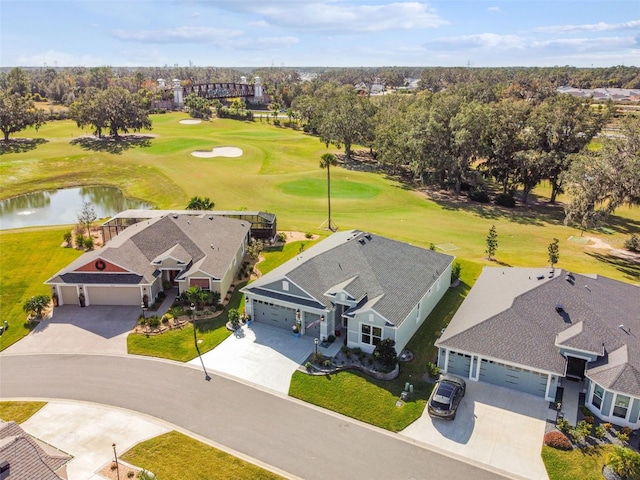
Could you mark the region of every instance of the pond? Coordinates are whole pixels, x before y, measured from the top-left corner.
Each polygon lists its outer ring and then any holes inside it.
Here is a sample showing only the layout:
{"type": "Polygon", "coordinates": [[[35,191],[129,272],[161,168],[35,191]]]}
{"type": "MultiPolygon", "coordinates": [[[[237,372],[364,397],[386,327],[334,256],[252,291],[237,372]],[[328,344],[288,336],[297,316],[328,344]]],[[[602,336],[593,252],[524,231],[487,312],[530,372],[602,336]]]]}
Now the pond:
{"type": "Polygon", "coordinates": [[[77,217],[82,207],[83,202],[90,202],[95,210],[98,219],[111,216],[126,209],[151,209],[151,205],[135,200],[125,198],[119,189],[112,187],[91,186],[56,190],[36,192],[0,201],[0,230],[36,226],[71,224],[76,224],[78,221],[77,217]]]}

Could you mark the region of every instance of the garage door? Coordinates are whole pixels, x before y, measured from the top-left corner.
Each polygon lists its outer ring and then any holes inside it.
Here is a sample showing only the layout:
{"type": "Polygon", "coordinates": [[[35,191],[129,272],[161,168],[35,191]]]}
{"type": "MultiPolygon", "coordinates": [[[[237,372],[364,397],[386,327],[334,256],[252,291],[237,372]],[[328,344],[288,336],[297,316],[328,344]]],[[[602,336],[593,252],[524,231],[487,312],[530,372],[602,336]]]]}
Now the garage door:
{"type": "Polygon", "coordinates": [[[77,290],[75,286],[61,286],[60,288],[61,292],[61,296],[62,304],[67,305],[79,305],[78,295],[77,290]]]}
{"type": "Polygon", "coordinates": [[[492,361],[482,360],[480,370],[479,380],[501,386],[538,396],[545,396],[548,375],[537,372],[492,361]]]}
{"type": "Polygon", "coordinates": [[[98,287],[95,286],[87,288],[88,292],[88,304],[93,305],[140,305],[142,300],[141,301],[140,289],[137,287],[98,287]]]}
{"type": "Polygon", "coordinates": [[[447,371],[449,373],[467,378],[469,377],[471,359],[471,355],[466,355],[462,353],[450,351],[449,354],[449,361],[447,371]]]}
{"type": "Polygon", "coordinates": [[[290,308],[271,303],[255,300],[253,303],[254,320],[282,328],[291,329],[295,323],[295,309],[290,308]]]}

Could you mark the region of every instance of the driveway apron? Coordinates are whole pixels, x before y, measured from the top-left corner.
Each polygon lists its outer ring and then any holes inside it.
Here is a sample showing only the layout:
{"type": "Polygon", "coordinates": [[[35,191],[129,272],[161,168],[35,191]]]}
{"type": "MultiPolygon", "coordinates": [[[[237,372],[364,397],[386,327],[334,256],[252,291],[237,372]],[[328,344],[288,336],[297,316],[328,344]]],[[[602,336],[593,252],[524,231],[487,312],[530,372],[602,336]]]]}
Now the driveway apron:
{"type": "MultiPolygon", "coordinates": [[[[226,374],[283,394],[288,394],[292,374],[312,352],[314,347],[313,339],[302,337],[296,338],[289,331],[254,322],[251,326],[244,326],[224,341],[213,350],[202,355],[202,360],[207,369],[226,374]]],[[[188,363],[200,367],[200,359],[196,358],[188,363]]]]}
{"type": "Polygon", "coordinates": [[[452,421],[429,417],[426,407],[421,418],[400,433],[405,436],[460,456],[470,461],[479,463],[520,478],[535,480],[549,480],[541,456],[541,450],[547,417],[548,403],[544,399],[505,388],[478,382],[467,381],[466,394],[459,406],[456,419],[452,421]]]}

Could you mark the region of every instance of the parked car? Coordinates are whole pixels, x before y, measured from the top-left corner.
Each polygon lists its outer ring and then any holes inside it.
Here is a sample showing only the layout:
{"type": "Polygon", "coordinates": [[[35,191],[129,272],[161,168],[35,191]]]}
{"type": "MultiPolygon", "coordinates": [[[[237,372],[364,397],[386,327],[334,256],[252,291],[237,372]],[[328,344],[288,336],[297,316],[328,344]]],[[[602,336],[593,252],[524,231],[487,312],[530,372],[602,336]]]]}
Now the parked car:
{"type": "Polygon", "coordinates": [[[455,419],[458,406],[466,391],[466,384],[463,379],[450,375],[442,375],[435,385],[428,402],[428,413],[433,416],[451,420],[455,419]]]}

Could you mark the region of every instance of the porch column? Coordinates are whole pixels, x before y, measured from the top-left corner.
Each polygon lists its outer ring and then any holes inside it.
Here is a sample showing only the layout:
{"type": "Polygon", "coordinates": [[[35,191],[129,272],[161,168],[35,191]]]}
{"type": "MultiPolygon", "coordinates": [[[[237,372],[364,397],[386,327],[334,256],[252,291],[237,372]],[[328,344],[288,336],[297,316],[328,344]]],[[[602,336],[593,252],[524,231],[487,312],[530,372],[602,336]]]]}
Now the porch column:
{"type": "Polygon", "coordinates": [[[329,320],[327,316],[323,314],[321,318],[325,319],[320,322],[320,341],[325,341],[328,337],[328,332],[327,334],[329,320]]]}
{"type": "Polygon", "coordinates": [[[448,369],[449,353],[449,349],[446,349],[445,351],[445,355],[444,364],[442,369],[444,373],[448,373],[448,369]]]}
{"type": "Polygon", "coordinates": [[[306,327],[306,316],[304,311],[300,310],[301,329],[300,333],[301,335],[305,335],[306,327]]]}
{"type": "Polygon", "coordinates": [[[546,387],[545,396],[545,400],[550,401],[554,401],[555,399],[555,395],[552,399],[550,395],[550,390],[554,375],[548,375],[546,387]]]}

